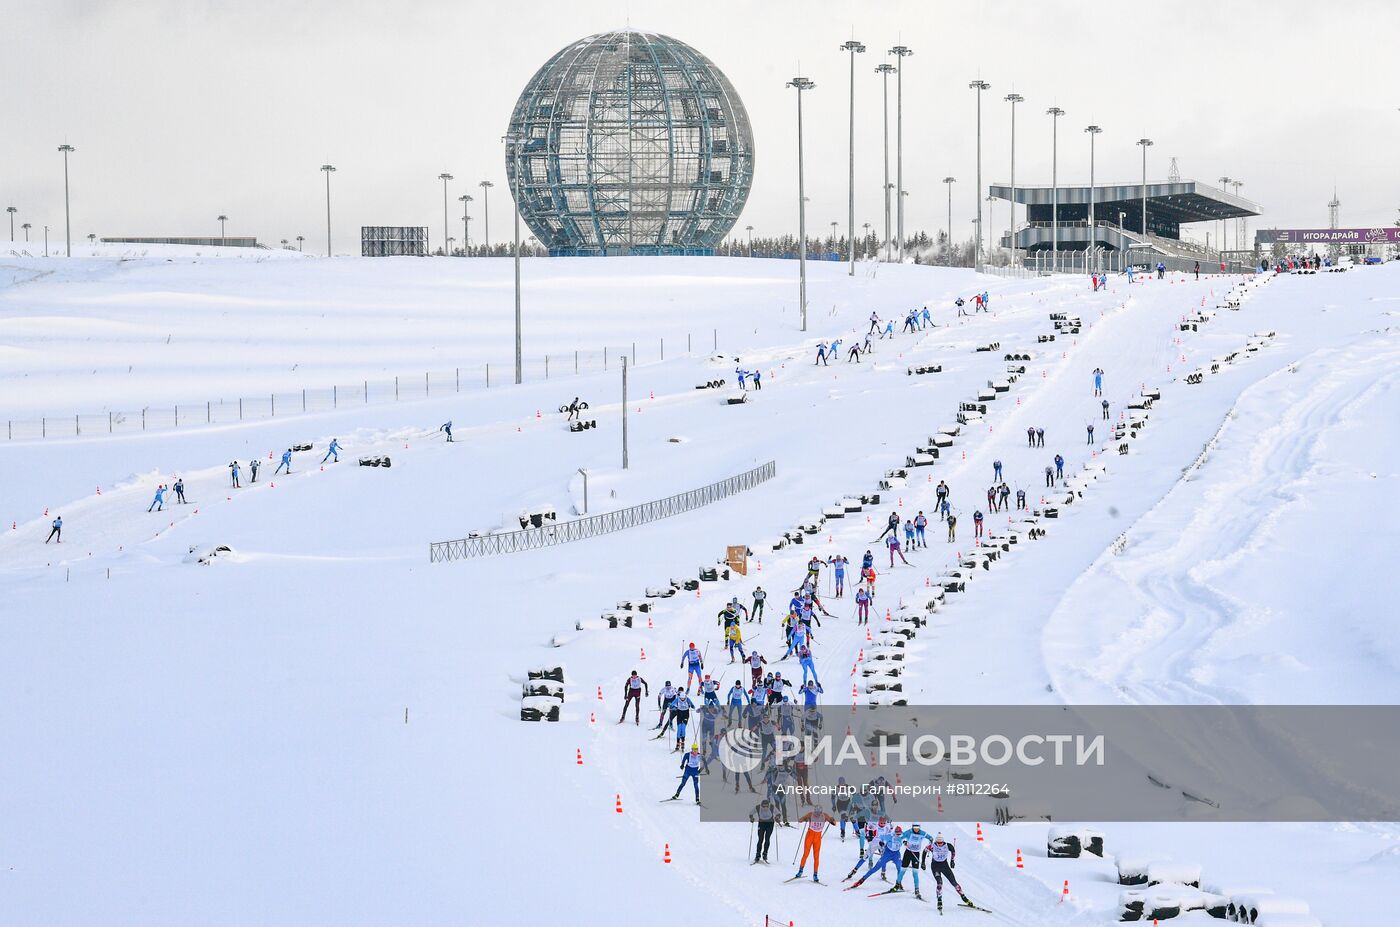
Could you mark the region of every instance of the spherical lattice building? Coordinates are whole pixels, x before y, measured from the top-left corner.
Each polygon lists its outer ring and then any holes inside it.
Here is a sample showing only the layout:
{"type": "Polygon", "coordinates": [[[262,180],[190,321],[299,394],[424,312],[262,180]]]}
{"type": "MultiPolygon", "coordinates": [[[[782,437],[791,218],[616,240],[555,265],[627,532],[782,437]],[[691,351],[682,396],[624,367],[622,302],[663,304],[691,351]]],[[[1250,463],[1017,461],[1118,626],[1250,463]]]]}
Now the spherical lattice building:
{"type": "Polygon", "coordinates": [[[662,35],[619,30],[587,37],[556,53],[531,79],[513,109],[506,142],[507,176],[521,216],[544,247],[555,255],[710,254],[736,223],[750,191],[753,169],[753,140],[748,115],[728,79],[706,57],[684,43],[662,35]]]}

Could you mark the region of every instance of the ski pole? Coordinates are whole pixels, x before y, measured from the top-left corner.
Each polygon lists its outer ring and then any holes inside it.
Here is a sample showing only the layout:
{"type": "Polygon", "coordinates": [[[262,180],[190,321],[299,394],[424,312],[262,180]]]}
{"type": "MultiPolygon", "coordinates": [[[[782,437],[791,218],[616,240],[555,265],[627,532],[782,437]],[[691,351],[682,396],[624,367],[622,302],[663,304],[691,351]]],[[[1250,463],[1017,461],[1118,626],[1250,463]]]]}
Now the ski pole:
{"type": "Polygon", "coordinates": [[[753,847],[754,825],[752,819],[750,821],[749,841],[749,845],[750,855],[752,852],[753,847]]]}

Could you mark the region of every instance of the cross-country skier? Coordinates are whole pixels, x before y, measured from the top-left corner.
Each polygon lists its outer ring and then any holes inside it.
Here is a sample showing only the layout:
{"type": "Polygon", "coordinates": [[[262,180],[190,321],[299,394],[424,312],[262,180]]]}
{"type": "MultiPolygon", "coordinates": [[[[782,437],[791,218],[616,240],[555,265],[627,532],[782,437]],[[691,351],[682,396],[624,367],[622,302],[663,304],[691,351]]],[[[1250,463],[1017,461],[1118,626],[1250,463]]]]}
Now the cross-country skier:
{"type": "MultiPolygon", "coordinates": [[[[776,812],[771,799],[765,798],[754,807],[749,816],[749,820],[757,823],[757,838],[753,863],[768,863],[768,854],[775,822],[776,812]]],[[[736,777],[736,792],[737,790],[737,775],[736,777]]]]}
{"type": "Polygon", "coordinates": [[[1109,402],[1106,398],[1101,401],[1102,417],[1105,420],[1109,420],[1109,402]]]}
{"type": "Polygon", "coordinates": [[[658,720],[653,730],[661,730],[664,723],[666,723],[671,703],[680,691],[677,687],[673,686],[671,680],[666,680],[665,684],[658,694],[658,720]]]}
{"type": "Polygon", "coordinates": [[[440,426],[439,431],[446,432],[446,443],[453,443],[454,439],[452,433],[453,422],[450,420],[440,426]]]}
{"type": "Polygon", "coordinates": [[[1094,395],[1098,397],[1102,396],[1102,387],[1104,372],[1101,368],[1096,367],[1093,372],[1094,384],[1094,395]]]}
{"type": "Polygon", "coordinates": [[[750,621],[756,619],[761,625],[765,601],[768,593],[761,586],[757,586],[753,593],[753,604],[750,614],[750,621]]]}
{"type": "Polygon", "coordinates": [[[1034,426],[1030,426],[1027,430],[1028,440],[1028,447],[1035,447],[1035,436],[1036,430],[1034,426]]]}
{"type": "Polygon", "coordinates": [[[940,480],[935,490],[936,494],[936,498],[940,512],[942,511],[942,504],[949,499],[950,494],[950,490],[945,481],[940,480]]]}
{"type": "Polygon", "coordinates": [[[1054,473],[1054,468],[1050,465],[1045,466],[1045,483],[1046,487],[1053,487],[1054,473]]]}
{"type": "Polygon", "coordinates": [[[898,555],[900,559],[905,565],[909,565],[909,563],[902,553],[899,540],[895,534],[891,534],[886,540],[886,544],[888,548],[890,557],[890,567],[893,568],[895,555],[898,555]]]}
{"type": "Polygon", "coordinates": [[[1001,482],[1003,466],[1002,461],[998,459],[993,461],[994,477],[994,482],[1001,482]]]}
{"type": "Polygon", "coordinates": [[[240,475],[241,471],[239,463],[235,460],[229,464],[231,480],[231,488],[241,488],[240,475]]]}
{"type": "Polygon", "coordinates": [[[750,652],[747,661],[750,668],[752,679],[751,685],[757,687],[761,680],[763,671],[762,668],[767,663],[766,659],[756,650],[750,652]]]}
{"type": "Polygon", "coordinates": [[[923,830],[920,824],[914,823],[904,835],[902,863],[903,869],[897,877],[896,888],[902,888],[902,879],[905,871],[912,871],[915,898],[922,899],[920,888],[920,871],[924,866],[924,858],[933,838],[923,830]]]}
{"type": "Polygon", "coordinates": [[[698,744],[692,744],[691,752],[683,755],[680,765],[682,772],[681,782],[671,800],[678,800],[686,782],[690,781],[693,785],[695,800],[697,805],[701,804],[699,784],[699,774],[703,762],[698,744]]]}
{"type": "Polygon", "coordinates": [[[1036,427],[1036,447],[1044,447],[1044,440],[1045,432],[1042,427],[1036,427]]]}
{"type": "Polygon", "coordinates": [[[261,464],[257,458],[253,458],[249,460],[250,483],[256,483],[259,469],[261,464]]]}
{"type": "Polygon", "coordinates": [[[279,465],[274,472],[274,476],[283,471],[284,468],[289,475],[291,471],[290,467],[292,452],[290,448],[283,452],[279,465]]]}
{"type": "Polygon", "coordinates": [[[689,693],[692,675],[699,683],[703,669],[703,655],[694,642],[690,642],[688,648],[683,651],[680,664],[681,669],[687,669],[687,675],[685,691],[689,693]]]}
{"type": "Polygon", "coordinates": [[[931,321],[931,315],[927,306],[924,306],[920,315],[921,322],[920,327],[922,329],[927,327],[932,324],[931,321]]]}
{"type": "Polygon", "coordinates": [[[641,699],[644,693],[649,695],[649,688],[645,679],[639,676],[638,671],[634,669],[624,683],[624,703],[618,724],[624,723],[627,709],[629,702],[633,702],[634,714],[634,725],[639,725],[641,699]]]}
{"type": "Polygon", "coordinates": [[[981,538],[983,534],[984,516],[980,510],[975,510],[973,515],[974,527],[974,538],[981,538]]]}
{"type": "Polygon", "coordinates": [[[950,543],[956,541],[956,516],[950,512],[946,519],[948,535],[947,539],[950,543]]]}
{"type": "Polygon", "coordinates": [[[869,319],[870,323],[869,333],[873,333],[877,331],[879,326],[879,317],[877,311],[872,311],[869,319]]]}
{"type": "MultiPolygon", "coordinates": [[[[581,409],[579,397],[576,396],[566,407],[566,421],[571,421],[579,418],[581,409]]],[[[450,441],[450,427],[448,428],[449,439],[450,441]]],[[[450,422],[447,425],[450,426],[450,422]]]]}
{"type": "Polygon", "coordinates": [[[1024,489],[1018,488],[1016,491],[1016,506],[1018,510],[1024,510],[1027,508],[1026,499],[1026,494],[1024,489]]]}
{"type": "Polygon", "coordinates": [[[832,816],[824,811],[820,805],[814,805],[811,810],[799,817],[799,822],[804,822],[806,826],[799,869],[794,879],[800,879],[803,875],[809,851],[813,854],[813,871],[812,878],[814,882],[819,882],[819,871],[822,839],[826,828],[837,822],[832,816]]]}
{"type": "Polygon", "coordinates": [[[338,462],[338,452],[340,448],[338,443],[338,439],[333,438],[328,448],[328,450],[321,463],[324,464],[329,459],[333,457],[335,462],[338,462]]]}
{"type": "Polygon", "coordinates": [[[885,879],[885,868],[891,863],[895,864],[897,876],[902,875],[902,828],[891,827],[887,819],[881,815],[876,830],[876,846],[873,846],[867,856],[875,856],[875,850],[879,849],[879,856],[871,862],[866,872],[846,890],[859,888],[873,872],[879,870],[881,877],[885,879]]]}
{"type": "Polygon", "coordinates": [[[813,364],[827,366],[828,364],[827,357],[828,347],[825,341],[819,341],[817,348],[816,359],[813,364]]]}
{"type": "Polygon", "coordinates": [[[1054,462],[1056,470],[1056,479],[1063,479],[1063,475],[1064,459],[1061,455],[1057,453],[1054,458],[1054,462]]]}
{"type": "Polygon", "coordinates": [[[761,371],[756,369],[750,373],[751,378],[754,389],[761,391],[761,371]]]}
{"type": "Polygon", "coordinates": [[[961,898],[964,905],[975,907],[962,890],[954,875],[956,849],[944,840],[943,836],[940,832],[928,849],[929,869],[935,880],[937,905],[941,913],[943,880],[945,876],[961,898]]]}
{"type": "Polygon", "coordinates": [[[904,536],[904,549],[914,549],[915,535],[914,525],[912,519],[906,519],[903,526],[904,536]]]}
{"type": "Polygon", "coordinates": [[[844,594],[845,571],[849,561],[842,555],[838,554],[829,558],[827,562],[833,567],[833,572],[835,588],[835,598],[841,598],[844,594]]]}
{"type": "Polygon", "coordinates": [[[746,384],[745,380],[748,374],[747,371],[740,368],[736,368],[736,376],[739,387],[742,391],[746,391],[746,384]]]}
{"type": "Polygon", "coordinates": [[[63,522],[61,516],[56,516],[51,525],[51,531],[46,539],[45,544],[52,540],[56,539],[56,543],[61,543],[61,533],[63,522]]]}
{"type": "Polygon", "coordinates": [[[796,650],[796,653],[802,670],[804,687],[808,681],[808,672],[820,688],[819,677],[815,669],[814,660],[810,647],[805,643],[796,650]]]}
{"type": "MultiPolygon", "coordinates": [[[[814,708],[818,703],[817,695],[824,694],[824,690],[816,677],[815,669],[813,668],[812,673],[814,678],[811,680],[806,680],[800,691],[803,701],[803,709],[809,709],[814,708]]],[[[806,666],[804,663],[804,681],[806,666]]]]}
{"type": "Polygon", "coordinates": [[[737,650],[741,661],[747,659],[742,640],[742,635],[740,625],[736,623],[729,626],[725,633],[726,639],[726,645],[731,657],[730,662],[731,664],[735,662],[735,651],[737,650]]]}
{"type": "Polygon", "coordinates": [[[879,340],[883,340],[888,337],[888,338],[893,339],[894,334],[893,321],[891,320],[886,323],[885,327],[879,336],[879,340]]]}
{"type": "Polygon", "coordinates": [[[1093,423],[1091,422],[1086,425],[1087,433],[1087,444],[1091,445],[1094,444],[1094,431],[1095,427],[1093,423]]]}
{"type": "Polygon", "coordinates": [[[184,485],[182,479],[177,477],[177,478],[172,488],[176,494],[177,504],[188,504],[184,494],[184,485]]]}
{"type": "Polygon", "coordinates": [[[742,709],[748,700],[747,695],[740,681],[736,679],[726,696],[726,720],[729,725],[733,725],[736,715],[742,717],[742,709]]]}
{"type": "Polygon", "coordinates": [[[855,600],[857,608],[858,625],[867,624],[869,620],[869,609],[871,597],[864,587],[858,589],[855,596],[855,600]]]}
{"type": "Polygon", "coordinates": [[[707,707],[718,707],[719,703],[718,695],[719,685],[718,681],[713,680],[709,674],[706,674],[704,681],[701,683],[699,691],[702,696],[703,705],[707,707]]]}
{"type": "Polygon", "coordinates": [[[900,524],[900,520],[897,512],[891,512],[887,519],[887,527],[877,539],[877,541],[881,540],[887,535],[898,531],[900,524]]]}
{"type": "MultiPolygon", "coordinates": [[[[862,351],[860,344],[856,343],[849,348],[846,360],[848,363],[852,361],[860,363],[861,349],[862,351]]],[[[868,334],[867,336],[867,343],[868,341],[868,334]]]]}
{"type": "Polygon", "coordinates": [[[676,737],[673,752],[677,752],[683,749],[691,712],[696,706],[689,696],[688,692],[682,692],[677,695],[672,704],[672,714],[676,723],[676,737]]]}
{"type": "Polygon", "coordinates": [[[925,530],[928,524],[928,520],[921,509],[915,518],[913,523],[916,534],[916,546],[924,548],[927,548],[927,543],[925,535],[925,530]]]}
{"type": "Polygon", "coordinates": [[[165,490],[164,484],[158,486],[152,501],[148,509],[148,513],[154,510],[159,511],[163,511],[163,502],[165,490]]]}

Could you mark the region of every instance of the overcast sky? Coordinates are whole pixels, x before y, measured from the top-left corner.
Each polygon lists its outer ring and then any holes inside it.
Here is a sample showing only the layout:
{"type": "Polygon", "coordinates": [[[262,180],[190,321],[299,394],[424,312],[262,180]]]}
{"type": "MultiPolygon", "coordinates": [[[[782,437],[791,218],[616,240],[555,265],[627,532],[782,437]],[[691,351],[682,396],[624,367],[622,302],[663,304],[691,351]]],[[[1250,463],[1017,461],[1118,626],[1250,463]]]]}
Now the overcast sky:
{"type": "MultiPolygon", "coordinates": [[[[218,235],[217,214],[230,215],[229,234],[256,235],[264,244],[305,234],[308,250],[325,247],[324,162],[336,164],[332,195],[336,252],[356,252],[361,224],[426,225],[442,239],[442,171],[452,172],[452,214],[461,217],[456,195],[473,192],[473,239],[482,234],[479,180],[494,181],[492,238],[510,233],[500,137],[520,88],[550,55],[578,37],[626,26],[665,33],[695,46],[728,74],[753,119],[757,152],[755,185],[739,227],[751,223],[759,233],[796,230],[795,95],[784,83],[799,72],[818,84],[806,100],[809,227],[818,234],[846,216],[847,55],[838,46],[852,36],[870,48],[857,59],[857,222],[881,226],[880,78],[872,70],[901,41],[916,53],[905,61],[904,154],[909,228],[941,229],[947,212],[942,176],[953,175],[954,235],[970,236],[975,168],[973,78],[993,84],[984,97],[984,186],[1009,177],[1009,106],[1002,98],[1013,89],[1027,99],[1018,109],[1017,176],[1021,183],[1049,182],[1051,105],[1061,106],[1060,177],[1065,183],[1088,182],[1087,124],[1098,123],[1097,179],[1131,181],[1140,176],[1138,137],[1150,136],[1149,179],[1164,180],[1173,155],[1186,179],[1239,178],[1271,227],[1322,227],[1335,183],[1344,227],[1391,224],[1400,201],[1395,142],[1400,138],[1400,83],[1395,68],[1400,2],[1343,0],[1329,4],[1227,0],[1141,4],[1114,2],[749,2],[389,0],[0,0],[8,39],[0,51],[0,199],[24,220],[63,236],[61,143],[72,143],[73,235],[218,235]]],[[[999,203],[993,221],[1004,227],[1007,205],[999,203]]]]}

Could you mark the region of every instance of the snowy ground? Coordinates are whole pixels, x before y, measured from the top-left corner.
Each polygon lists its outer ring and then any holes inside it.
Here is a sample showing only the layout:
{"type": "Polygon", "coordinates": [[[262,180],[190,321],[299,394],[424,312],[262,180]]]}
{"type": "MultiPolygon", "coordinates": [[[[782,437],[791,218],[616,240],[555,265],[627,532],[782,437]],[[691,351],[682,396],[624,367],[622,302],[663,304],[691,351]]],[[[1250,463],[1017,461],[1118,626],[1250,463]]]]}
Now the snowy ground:
{"type": "MultiPolygon", "coordinates": [[[[1069,474],[1101,459],[1083,431],[1099,415],[1088,371],[1103,366],[1114,419],[1144,383],[1164,391],[1143,434],[1041,540],[970,585],[910,647],[909,698],[966,703],[1395,702],[1398,655],[1385,592],[1400,508],[1393,445],[1400,328],[1396,266],[1259,282],[1238,312],[1223,310],[1197,334],[1176,331],[1181,315],[1214,306],[1235,279],[1116,281],[1096,295],[1082,278],[1001,281],[930,268],[811,265],[812,323],[807,338],[795,331],[794,262],[702,259],[526,261],[527,355],[639,344],[630,386],[631,469],[621,471],[617,370],[300,416],[132,435],[13,441],[0,454],[1,535],[0,706],[0,921],[21,924],[439,923],[494,909],[525,919],[556,917],[606,885],[609,919],[653,916],[667,904],[722,923],[842,924],[867,915],[911,924],[933,913],[912,901],[784,884],[795,831],[779,831],[776,867],[747,867],[742,825],[699,824],[693,806],[656,804],[674,787],[672,758],[633,726],[615,727],[620,680],[634,665],[658,687],[689,639],[721,649],[713,613],[729,595],[791,588],[813,547],[767,552],[767,541],[846,493],[868,491],[1022,348],[1036,354],[1026,374],[932,471],[952,486],[966,538],[994,458],[1038,501],[1049,456],[1063,452],[1069,474]],[[594,512],[698,486],[773,458],[779,477],[734,499],[628,532],[531,553],[430,567],[427,543],[505,525],[524,507],[581,508],[583,466],[594,512]],[[574,631],[575,623],[713,561],[735,542],[758,550],[763,573],[662,603],[650,629],[574,631]],[[927,303],[941,327],[879,343],[865,364],[812,367],[814,341],[864,331],[866,316],[927,303]],[[520,723],[519,684],[527,667],[563,663],[568,687],[562,724],[520,723]],[[722,352],[765,370],[764,390],[738,408],[694,384],[733,373],[734,362],[710,359],[713,327],[722,352]],[[269,457],[294,442],[313,443],[292,474],[229,490],[227,461],[269,457]],[[1180,377],[1272,329],[1269,345],[1192,386],[1180,377]],[[576,394],[591,401],[599,429],[570,435],[553,409],[576,394]],[[183,476],[191,504],[146,513],[155,484],[183,476]],[[986,286],[996,313],[958,321],[950,299],[986,286]],[[228,544],[236,554],[207,568],[182,562],[191,545],[228,544]],[[1084,318],[1082,334],[1036,345],[1060,311],[1084,318]],[[65,517],[64,547],[42,544],[52,515],[65,517]],[[340,465],[318,464],[332,436],[347,448],[340,465]],[[362,454],[390,454],[390,470],[354,467],[362,454]],[[1046,428],[1045,450],[1024,446],[1030,424],[1046,428]],[[449,417],[458,425],[452,446],[433,429],[449,417]],[[942,374],[907,376],[922,363],[943,363],[942,374]]],[[[321,261],[289,254],[154,253],[120,262],[100,248],[70,262],[11,256],[0,263],[0,338],[7,418],[305,387],[510,358],[510,261],[321,261]]],[[[1301,896],[1327,924],[1381,923],[1386,894],[1400,887],[1400,827],[1376,825],[1107,825],[1109,863],[1045,859],[1045,825],[990,826],[979,848],[970,822],[924,822],[960,839],[963,884],[1004,922],[1104,924],[1117,916],[1111,857],[1122,852],[1203,863],[1207,879],[1301,896]]],[[[959,550],[934,533],[911,567],[881,573],[881,603],[915,600],[959,550]]],[[[834,699],[866,638],[840,610],[818,651],[834,699]]],[[[857,558],[877,532],[860,518],[829,522],[816,549],[857,558]]],[[[933,510],[933,484],[918,470],[910,485],[886,495],[906,512],[933,510]]],[[[781,632],[751,625],[745,638],[773,658],[781,632]]],[[[826,847],[835,880],[855,861],[850,843],[826,847]]]]}

